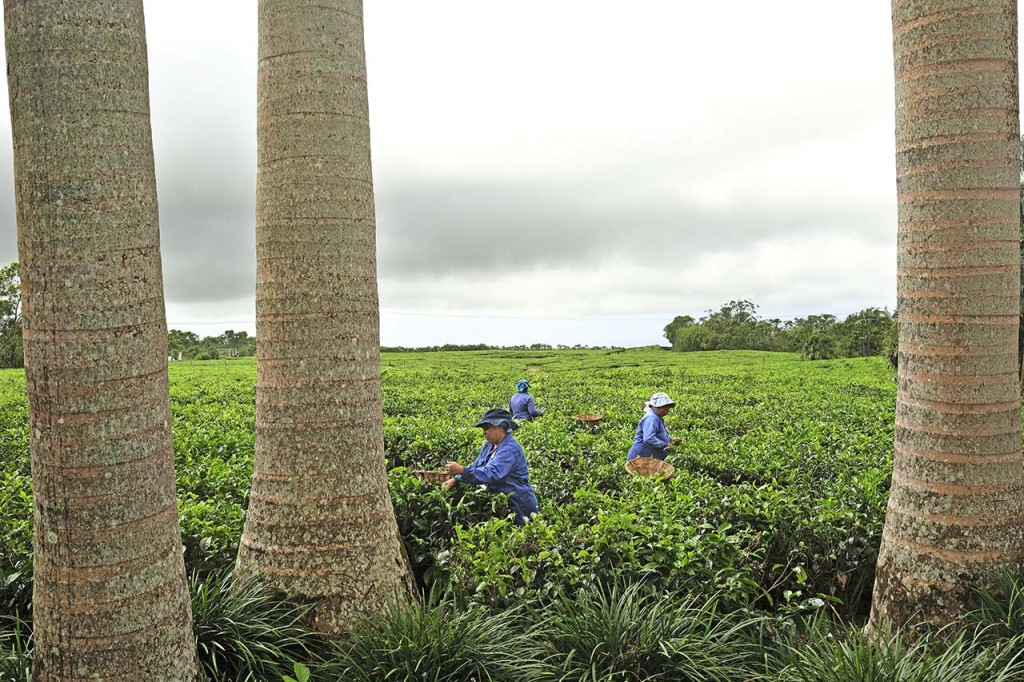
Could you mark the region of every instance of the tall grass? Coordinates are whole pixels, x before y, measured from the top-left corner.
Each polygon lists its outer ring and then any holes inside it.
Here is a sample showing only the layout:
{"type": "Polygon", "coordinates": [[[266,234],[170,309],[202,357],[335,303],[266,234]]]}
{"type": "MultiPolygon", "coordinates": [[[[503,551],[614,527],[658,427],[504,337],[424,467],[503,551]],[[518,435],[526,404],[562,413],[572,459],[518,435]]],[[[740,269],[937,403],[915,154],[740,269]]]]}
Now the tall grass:
{"type": "MultiPolygon", "coordinates": [[[[210,682],[271,682],[306,678],[306,670],[295,662],[309,664],[315,682],[670,682],[1024,682],[1024,633],[1015,631],[1024,593],[1018,582],[1009,577],[999,592],[982,597],[983,608],[970,621],[907,639],[889,631],[868,639],[858,628],[821,617],[795,622],[739,613],[720,613],[716,600],[658,592],[643,584],[595,589],[560,598],[543,610],[494,613],[478,607],[460,610],[450,598],[392,604],[383,614],[363,619],[330,649],[322,636],[303,625],[309,608],[290,603],[254,577],[236,579],[226,572],[191,581],[194,618],[200,658],[210,682]]],[[[31,623],[15,616],[0,618],[0,682],[31,681],[31,623]]]]}
{"type": "Polygon", "coordinates": [[[984,627],[989,628],[991,633],[999,637],[1011,637],[1024,634],[1024,580],[1015,572],[1008,571],[1003,573],[994,589],[980,590],[976,593],[980,607],[971,615],[973,619],[984,627]]]}
{"type": "Polygon", "coordinates": [[[309,608],[294,604],[267,586],[259,577],[252,574],[236,577],[227,569],[201,577],[193,576],[190,580],[194,628],[200,660],[211,682],[280,680],[283,676],[293,671],[294,662],[318,662],[325,643],[320,634],[307,627],[304,622],[309,608]]]}
{"type": "Polygon", "coordinates": [[[755,635],[759,630],[760,618],[720,614],[714,598],[681,599],[676,595],[658,593],[639,583],[624,588],[618,585],[583,592],[574,597],[558,600],[545,612],[543,624],[538,631],[543,637],[548,679],[594,682],[657,680],[699,680],[730,682],[751,678],[762,658],[755,635]]]}
{"type": "Polygon", "coordinates": [[[339,645],[337,657],[323,679],[351,682],[375,681],[460,682],[529,682],[542,679],[540,666],[534,655],[536,650],[517,610],[493,614],[481,608],[458,609],[447,599],[393,603],[384,613],[372,618],[364,618],[339,645]]]}
{"type": "Polygon", "coordinates": [[[958,623],[936,632],[920,635],[909,641],[898,634],[887,632],[868,638],[859,628],[832,624],[822,618],[810,621],[805,629],[779,645],[767,679],[789,682],[1018,682],[1024,679],[1024,650],[1021,637],[994,643],[985,628],[975,628],[958,623]]]}
{"type": "Polygon", "coordinates": [[[4,682],[31,682],[31,661],[32,657],[31,628],[29,623],[16,614],[12,616],[0,616],[0,679],[4,682]]]}

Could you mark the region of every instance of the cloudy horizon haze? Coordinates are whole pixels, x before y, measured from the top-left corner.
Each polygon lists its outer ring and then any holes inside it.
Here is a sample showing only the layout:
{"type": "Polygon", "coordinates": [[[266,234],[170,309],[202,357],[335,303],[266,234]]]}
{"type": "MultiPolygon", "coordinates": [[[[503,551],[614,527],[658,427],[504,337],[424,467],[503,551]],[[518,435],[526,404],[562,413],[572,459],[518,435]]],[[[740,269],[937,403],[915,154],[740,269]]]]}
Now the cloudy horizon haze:
{"type": "MultiPolygon", "coordinates": [[[[686,0],[521,0],[517,2],[368,0],[364,5],[377,226],[382,345],[416,346],[446,343],[636,345],[663,343],[662,328],[677,315],[699,316],[731,300],[753,300],[762,318],[783,318],[895,306],[896,204],[890,3],[883,0],[694,3],[686,0]]],[[[164,278],[169,326],[211,336],[230,328],[254,333],[255,239],[256,2],[145,1],[164,278]]],[[[0,118],[0,264],[17,260],[9,115],[0,118]]]]}

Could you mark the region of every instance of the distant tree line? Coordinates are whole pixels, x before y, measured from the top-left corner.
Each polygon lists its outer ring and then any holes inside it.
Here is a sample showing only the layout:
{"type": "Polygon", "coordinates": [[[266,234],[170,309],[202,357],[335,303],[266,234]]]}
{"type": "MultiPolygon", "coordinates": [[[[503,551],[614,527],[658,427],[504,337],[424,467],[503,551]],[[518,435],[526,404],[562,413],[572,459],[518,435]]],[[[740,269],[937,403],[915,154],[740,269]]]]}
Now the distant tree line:
{"type": "MultiPolygon", "coordinates": [[[[255,355],[256,339],[245,332],[226,331],[220,335],[200,338],[194,333],[171,329],[169,333],[169,353],[172,359],[205,360],[221,358],[226,356],[243,357],[255,355]]],[[[591,346],[578,344],[574,345],[536,343],[527,345],[496,346],[485,344],[449,344],[411,347],[401,346],[381,346],[381,352],[432,352],[455,351],[529,351],[552,350],[620,350],[620,347],[608,346],[591,346]]]]}
{"type": "MultiPolygon", "coordinates": [[[[698,321],[690,316],[677,316],[663,330],[674,351],[735,350],[760,350],[797,352],[807,359],[821,359],[889,354],[896,350],[896,315],[883,308],[866,308],[841,320],[832,314],[821,314],[787,320],[758,318],[756,304],[746,300],[726,302],[718,311],[708,310],[698,321]]],[[[228,330],[216,336],[200,337],[193,332],[171,329],[168,334],[168,352],[172,359],[207,360],[225,357],[244,357],[256,355],[256,338],[243,331],[228,330]]],[[[0,270],[0,368],[22,367],[21,296],[18,263],[14,262],[0,270]]],[[[410,347],[402,346],[383,346],[381,352],[598,350],[620,350],[618,346],[548,344],[542,343],[498,346],[482,344],[448,344],[410,347]]]]}
{"type": "Polygon", "coordinates": [[[484,344],[448,344],[428,346],[409,347],[401,346],[381,346],[381,352],[432,352],[455,351],[480,351],[484,350],[507,351],[532,351],[555,350],[622,350],[622,347],[614,346],[595,346],[578,344],[572,345],[559,344],[555,345],[543,343],[499,346],[484,344]]]}
{"type": "MultiPolygon", "coordinates": [[[[13,262],[0,269],[0,368],[20,368],[24,366],[22,338],[21,292],[18,262],[13,262]]],[[[196,333],[171,329],[168,335],[168,353],[174,359],[205,360],[228,356],[254,356],[256,339],[243,331],[239,332],[228,330],[219,335],[200,338],[196,333]]]]}
{"type": "Polygon", "coordinates": [[[0,270],[0,368],[19,368],[24,366],[22,340],[21,295],[18,262],[14,262],[0,270]]]}
{"type": "Polygon", "coordinates": [[[243,357],[255,355],[256,345],[256,340],[254,336],[250,336],[244,331],[237,332],[232,330],[228,330],[219,335],[200,338],[196,333],[172,329],[168,332],[168,351],[171,358],[177,360],[209,360],[224,357],[243,357]]]}
{"type": "Polygon", "coordinates": [[[690,316],[677,316],[663,330],[674,351],[743,350],[762,350],[800,353],[803,358],[810,360],[892,354],[896,347],[896,313],[883,308],[867,308],[852,314],[841,320],[835,315],[826,313],[787,320],[758,318],[756,304],[746,300],[726,302],[717,312],[709,310],[698,321],[690,316]]]}

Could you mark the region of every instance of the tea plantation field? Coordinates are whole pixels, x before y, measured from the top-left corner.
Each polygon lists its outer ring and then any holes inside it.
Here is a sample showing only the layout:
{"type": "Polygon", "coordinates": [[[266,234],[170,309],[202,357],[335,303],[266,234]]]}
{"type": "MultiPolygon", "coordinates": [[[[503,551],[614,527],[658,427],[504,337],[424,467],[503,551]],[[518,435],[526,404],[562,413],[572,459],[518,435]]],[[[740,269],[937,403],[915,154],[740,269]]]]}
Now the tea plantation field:
{"type": "MultiPolygon", "coordinates": [[[[391,488],[401,529],[422,586],[449,586],[463,605],[482,604],[497,612],[510,605],[543,605],[555,595],[597,585],[645,583],[655,589],[720,594],[724,604],[787,613],[825,609],[855,620],[866,613],[886,501],[891,464],[895,386],[892,372],[879,357],[802,363],[796,355],[754,352],[674,353],[658,350],[594,351],[391,353],[383,355],[384,433],[391,488]],[[520,530],[507,519],[503,500],[472,489],[445,491],[410,476],[409,469],[440,469],[447,458],[469,463],[482,441],[475,420],[488,408],[505,405],[524,376],[545,416],[515,432],[527,453],[541,514],[520,530]],[[666,420],[671,433],[684,441],[669,459],[677,473],[669,482],[631,478],[622,467],[646,398],[656,391],[667,391],[678,403],[666,420]],[[571,415],[597,411],[605,417],[594,430],[576,427],[571,415]]],[[[171,364],[170,381],[180,509],[187,563],[201,573],[232,564],[245,513],[254,446],[255,361],[247,359],[171,364]]],[[[23,373],[0,371],[0,612],[22,611],[30,598],[31,515],[28,440],[23,373]]],[[[360,453],[338,453],[358,466],[360,453]]]]}

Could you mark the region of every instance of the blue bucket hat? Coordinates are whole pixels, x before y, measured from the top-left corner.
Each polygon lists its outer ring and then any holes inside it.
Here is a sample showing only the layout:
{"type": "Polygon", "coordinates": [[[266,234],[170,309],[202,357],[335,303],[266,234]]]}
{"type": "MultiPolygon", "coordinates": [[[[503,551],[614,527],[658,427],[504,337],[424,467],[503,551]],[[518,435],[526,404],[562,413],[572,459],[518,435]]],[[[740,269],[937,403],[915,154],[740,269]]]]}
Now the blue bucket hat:
{"type": "Polygon", "coordinates": [[[518,392],[524,392],[528,389],[530,385],[528,381],[524,379],[520,379],[515,383],[518,392]]]}
{"type": "Polygon", "coordinates": [[[495,408],[486,411],[476,425],[478,427],[482,427],[486,425],[504,426],[509,432],[519,427],[514,420],[512,414],[507,410],[499,408],[495,408]]]}

